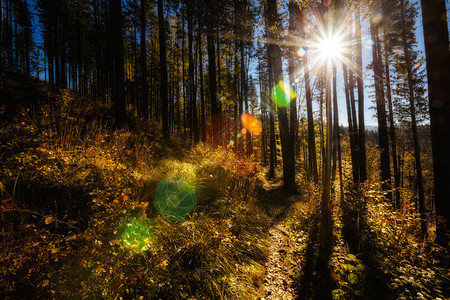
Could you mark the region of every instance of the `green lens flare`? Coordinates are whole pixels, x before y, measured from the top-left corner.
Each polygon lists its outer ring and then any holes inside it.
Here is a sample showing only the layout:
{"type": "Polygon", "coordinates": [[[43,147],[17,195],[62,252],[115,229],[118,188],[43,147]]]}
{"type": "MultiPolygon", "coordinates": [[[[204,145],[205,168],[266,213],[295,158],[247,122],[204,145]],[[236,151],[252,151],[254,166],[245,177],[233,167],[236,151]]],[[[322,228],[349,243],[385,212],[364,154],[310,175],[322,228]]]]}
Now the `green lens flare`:
{"type": "Polygon", "coordinates": [[[135,253],[142,253],[149,250],[154,233],[156,229],[156,225],[154,222],[147,219],[132,217],[125,220],[124,225],[122,225],[119,231],[119,239],[123,247],[135,253]]]}
{"type": "Polygon", "coordinates": [[[277,106],[283,107],[287,106],[290,102],[296,96],[294,91],[292,87],[288,86],[286,86],[284,82],[280,81],[272,90],[272,99],[277,106]]]}
{"type": "Polygon", "coordinates": [[[154,206],[165,219],[169,221],[179,221],[185,218],[197,203],[195,187],[176,177],[171,177],[161,181],[158,185],[154,198],[154,206]]]}

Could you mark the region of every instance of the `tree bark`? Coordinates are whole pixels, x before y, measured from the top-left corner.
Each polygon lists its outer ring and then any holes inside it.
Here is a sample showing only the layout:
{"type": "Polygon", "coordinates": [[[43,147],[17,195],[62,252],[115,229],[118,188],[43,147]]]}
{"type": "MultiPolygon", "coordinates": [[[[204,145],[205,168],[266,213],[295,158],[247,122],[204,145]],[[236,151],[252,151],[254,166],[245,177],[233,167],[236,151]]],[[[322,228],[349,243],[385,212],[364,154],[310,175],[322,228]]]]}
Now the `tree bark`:
{"type": "Polygon", "coordinates": [[[168,117],[168,83],[166,51],[166,45],[165,28],[163,0],[158,0],[158,14],[159,36],[160,60],[161,88],[160,95],[161,96],[162,116],[162,128],[163,134],[165,138],[170,138],[169,126],[168,117]]]}
{"type": "Polygon", "coordinates": [[[140,37],[140,45],[141,50],[140,56],[141,60],[140,64],[141,70],[141,113],[144,120],[148,120],[149,114],[149,108],[148,95],[147,72],[147,62],[146,27],[146,7],[145,2],[148,0],[141,0],[141,13],[140,20],[141,24],[140,37]]]}
{"type": "Polygon", "coordinates": [[[364,183],[367,179],[366,155],[365,134],[364,101],[363,71],[362,68],[362,49],[361,32],[360,13],[358,8],[355,13],[356,25],[356,37],[357,49],[356,54],[357,68],[357,78],[358,100],[358,110],[359,132],[358,136],[359,144],[359,159],[360,171],[359,173],[361,182],[364,183]]]}
{"type": "Polygon", "coordinates": [[[422,236],[424,239],[427,235],[427,225],[425,209],[425,199],[423,181],[422,168],[420,156],[420,147],[418,138],[416,116],[414,96],[414,86],[412,74],[412,69],[409,46],[406,34],[405,23],[405,5],[404,0],[401,0],[401,16],[402,34],[403,46],[405,55],[406,63],[408,86],[411,120],[412,132],[413,136],[414,152],[417,179],[416,183],[417,183],[419,205],[419,209],[421,224],[421,230],[422,236]]]}
{"type": "MultiPolygon", "coordinates": [[[[290,145],[289,132],[289,124],[287,114],[287,110],[285,106],[280,106],[278,109],[278,118],[279,122],[281,146],[283,162],[283,177],[284,189],[290,192],[296,192],[295,179],[295,172],[293,163],[294,161],[294,148],[290,145]]],[[[269,43],[269,56],[272,60],[274,77],[274,85],[279,84],[283,82],[283,73],[280,46],[273,42],[277,40],[275,31],[277,26],[276,25],[278,17],[276,0],[268,0],[267,4],[269,33],[271,43],[269,43]]]]}
{"type": "Polygon", "coordinates": [[[444,246],[448,245],[447,231],[448,221],[450,217],[450,157],[448,153],[450,146],[450,99],[448,96],[448,85],[450,81],[450,58],[448,30],[445,0],[422,0],[421,2],[427,64],[428,88],[433,156],[434,178],[434,188],[436,212],[436,242],[444,246]]]}
{"type": "Polygon", "coordinates": [[[373,68],[375,85],[378,128],[380,152],[381,172],[381,179],[383,182],[383,189],[386,193],[386,197],[390,200],[392,199],[391,186],[391,179],[388,138],[386,117],[386,113],[383,82],[381,68],[381,63],[379,59],[380,55],[378,28],[371,20],[370,25],[371,36],[374,43],[372,46],[373,68]]]}
{"type": "Polygon", "coordinates": [[[111,26],[111,40],[112,52],[114,67],[114,73],[112,74],[113,82],[112,94],[111,96],[114,107],[115,125],[120,128],[124,126],[126,117],[126,107],[124,85],[124,68],[123,47],[122,24],[122,19],[121,0],[111,0],[110,4],[111,26]]]}

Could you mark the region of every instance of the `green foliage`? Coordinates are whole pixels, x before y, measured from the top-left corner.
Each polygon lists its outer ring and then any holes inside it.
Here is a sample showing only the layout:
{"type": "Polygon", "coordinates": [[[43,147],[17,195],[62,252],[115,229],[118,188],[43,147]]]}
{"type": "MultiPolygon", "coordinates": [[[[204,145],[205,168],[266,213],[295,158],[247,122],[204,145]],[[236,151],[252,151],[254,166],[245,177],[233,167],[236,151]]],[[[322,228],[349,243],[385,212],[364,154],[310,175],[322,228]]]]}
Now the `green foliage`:
{"type": "Polygon", "coordinates": [[[337,254],[332,257],[333,274],[339,288],[332,290],[332,295],[333,299],[340,299],[357,298],[363,296],[364,283],[366,275],[366,268],[361,260],[356,257],[355,255],[351,253],[345,256],[341,254],[337,254]]]}

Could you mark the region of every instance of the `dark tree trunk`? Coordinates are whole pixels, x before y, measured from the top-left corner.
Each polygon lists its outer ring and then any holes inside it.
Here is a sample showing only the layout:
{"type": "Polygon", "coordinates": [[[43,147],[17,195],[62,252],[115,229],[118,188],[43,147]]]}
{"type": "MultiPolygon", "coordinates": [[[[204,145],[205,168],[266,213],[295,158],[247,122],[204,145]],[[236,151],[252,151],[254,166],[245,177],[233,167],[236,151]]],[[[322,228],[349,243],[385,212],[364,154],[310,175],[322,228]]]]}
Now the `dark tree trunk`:
{"type": "Polygon", "coordinates": [[[308,167],[309,173],[315,183],[318,183],[318,171],[316,149],[314,123],[313,113],[312,106],[312,99],[310,85],[310,81],[308,61],[308,55],[309,54],[305,53],[303,59],[304,70],[305,84],[305,92],[307,108],[308,135],[308,167]]]}
{"type": "Polygon", "coordinates": [[[360,180],[363,184],[367,179],[366,154],[365,137],[364,100],[363,72],[362,67],[362,49],[361,32],[360,13],[358,8],[355,15],[356,23],[356,33],[357,53],[356,57],[357,65],[357,77],[358,99],[358,110],[359,132],[358,136],[359,144],[359,148],[358,150],[359,154],[360,176],[360,180]]]}
{"type": "MultiPolygon", "coordinates": [[[[294,84],[296,79],[296,63],[295,59],[297,55],[296,54],[297,47],[291,47],[288,60],[289,78],[290,84],[294,91],[295,97],[291,100],[290,105],[290,134],[289,132],[290,145],[294,150],[294,155],[291,156],[291,162],[295,172],[295,153],[297,137],[298,128],[297,113],[297,98],[295,92],[295,88],[294,84]]],[[[293,41],[292,37],[294,37],[300,29],[301,21],[301,17],[299,3],[291,0],[289,2],[289,30],[292,41],[293,41]]]]}
{"type": "MultiPolygon", "coordinates": [[[[276,150],[275,128],[275,124],[274,115],[276,110],[276,106],[268,98],[269,114],[269,148],[270,152],[269,159],[269,173],[268,177],[272,180],[275,176],[276,156],[277,155],[276,150]]],[[[269,88],[269,98],[274,86],[274,79],[273,73],[272,60],[270,57],[269,46],[267,46],[267,50],[268,54],[267,56],[268,62],[268,66],[269,88]]]]}
{"type": "Polygon", "coordinates": [[[373,65],[376,96],[376,101],[378,125],[379,142],[380,150],[381,172],[381,179],[383,182],[383,189],[386,193],[386,197],[390,200],[392,199],[391,188],[390,182],[391,182],[390,162],[389,153],[389,142],[387,129],[386,114],[384,91],[381,67],[381,63],[379,59],[381,50],[379,45],[378,28],[373,22],[370,22],[370,26],[371,36],[374,43],[372,46],[373,65]]]}
{"type": "Polygon", "coordinates": [[[198,28],[197,39],[198,47],[199,63],[199,67],[200,95],[200,106],[201,106],[200,110],[201,134],[202,141],[204,142],[206,141],[205,118],[206,120],[205,109],[204,89],[203,70],[203,62],[202,43],[202,39],[201,35],[202,25],[200,17],[200,15],[198,15],[198,28]]]}
{"type": "MultiPolygon", "coordinates": [[[[283,177],[284,189],[290,192],[296,192],[295,179],[295,171],[293,163],[294,161],[294,148],[290,145],[289,132],[289,125],[286,107],[281,106],[277,108],[280,132],[281,147],[283,162],[283,177]]],[[[283,82],[283,73],[281,55],[281,50],[278,44],[271,43],[268,45],[269,49],[269,57],[272,59],[274,79],[274,84],[283,82]]],[[[272,30],[269,30],[269,36],[271,41],[277,40],[275,30],[278,17],[276,0],[268,0],[267,4],[268,18],[268,27],[272,30]]]]}
{"type": "Polygon", "coordinates": [[[122,19],[121,0],[111,0],[110,4],[111,28],[111,41],[112,55],[114,67],[113,69],[114,73],[112,74],[113,80],[112,94],[111,96],[114,107],[115,125],[120,128],[125,124],[126,118],[126,108],[124,84],[124,65],[122,31],[122,19]]]}
{"type": "Polygon", "coordinates": [[[220,142],[220,124],[218,115],[220,111],[218,106],[216,88],[217,88],[216,81],[216,68],[214,38],[214,28],[215,20],[214,16],[216,12],[214,10],[214,5],[212,2],[208,2],[208,21],[207,25],[208,29],[207,36],[208,66],[209,87],[210,91],[211,114],[213,122],[212,126],[213,142],[213,146],[218,146],[220,142]]]}
{"type": "Polygon", "coordinates": [[[450,148],[450,99],[448,96],[448,85],[450,81],[450,55],[449,46],[448,27],[446,15],[446,5],[444,0],[422,0],[421,2],[426,54],[430,116],[432,145],[433,151],[434,183],[434,189],[436,213],[436,242],[444,246],[448,246],[448,239],[447,235],[448,229],[448,221],[450,217],[450,156],[448,152],[450,148]]]}
{"type": "Polygon", "coordinates": [[[391,153],[393,163],[394,181],[394,201],[396,209],[400,211],[400,189],[399,191],[400,183],[400,174],[398,166],[397,143],[395,126],[393,114],[394,114],[393,110],[392,99],[390,78],[389,57],[389,52],[387,48],[387,42],[385,37],[384,41],[384,45],[385,51],[384,50],[385,60],[385,64],[386,88],[388,104],[390,129],[389,131],[390,135],[390,140],[392,155],[391,153]]]}
{"type": "Polygon", "coordinates": [[[168,118],[168,78],[167,73],[166,50],[166,45],[165,28],[163,0],[158,0],[158,14],[159,36],[160,60],[161,88],[160,95],[161,96],[162,114],[162,127],[163,134],[165,138],[169,138],[170,136],[168,118]]]}
{"type": "Polygon", "coordinates": [[[413,80],[412,69],[409,46],[406,34],[405,21],[405,5],[404,0],[401,0],[401,11],[402,39],[406,63],[408,86],[411,120],[413,139],[414,149],[414,153],[416,169],[417,180],[416,182],[418,191],[419,209],[421,224],[421,231],[423,239],[427,236],[427,225],[425,209],[425,200],[422,169],[420,155],[420,147],[418,138],[416,116],[414,94],[414,85],[413,80]]]}
{"type": "Polygon", "coordinates": [[[191,136],[193,136],[195,143],[198,143],[199,139],[198,123],[197,116],[197,105],[196,100],[197,96],[196,89],[194,71],[195,69],[193,55],[193,24],[192,8],[188,5],[188,53],[189,67],[188,71],[189,81],[189,98],[190,122],[191,136]]]}
{"type": "Polygon", "coordinates": [[[146,7],[145,2],[148,0],[141,0],[141,15],[140,19],[141,25],[140,35],[141,33],[140,40],[141,51],[140,55],[141,61],[140,65],[141,69],[141,113],[144,120],[148,120],[149,114],[148,88],[147,79],[147,58],[146,35],[146,7]]]}
{"type": "Polygon", "coordinates": [[[359,160],[358,154],[356,150],[357,146],[357,137],[356,132],[357,128],[354,127],[355,122],[352,107],[350,103],[350,92],[347,68],[348,67],[343,64],[344,83],[345,87],[345,92],[347,112],[348,125],[350,144],[350,148],[352,165],[352,169],[353,183],[355,187],[359,186],[359,169],[358,158],[359,160]]]}

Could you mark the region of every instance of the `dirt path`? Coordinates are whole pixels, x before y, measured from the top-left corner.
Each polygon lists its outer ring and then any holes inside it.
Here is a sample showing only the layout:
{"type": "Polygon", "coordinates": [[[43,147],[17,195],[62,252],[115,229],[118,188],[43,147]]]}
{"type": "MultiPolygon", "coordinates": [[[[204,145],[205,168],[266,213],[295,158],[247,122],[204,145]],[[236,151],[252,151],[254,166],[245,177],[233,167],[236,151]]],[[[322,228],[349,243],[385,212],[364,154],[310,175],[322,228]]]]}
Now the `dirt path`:
{"type": "Polygon", "coordinates": [[[268,231],[269,237],[269,256],[265,265],[266,271],[266,278],[264,283],[265,295],[261,300],[276,299],[281,299],[285,300],[298,298],[296,292],[294,285],[295,275],[294,273],[295,267],[298,263],[294,257],[294,254],[299,252],[303,241],[301,236],[296,239],[291,236],[285,225],[286,221],[286,216],[293,202],[298,201],[298,196],[286,195],[282,192],[273,190],[271,196],[271,191],[267,192],[273,200],[273,204],[268,206],[269,213],[273,218],[272,224],[268,231]]]}

